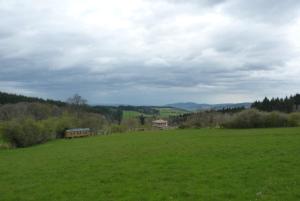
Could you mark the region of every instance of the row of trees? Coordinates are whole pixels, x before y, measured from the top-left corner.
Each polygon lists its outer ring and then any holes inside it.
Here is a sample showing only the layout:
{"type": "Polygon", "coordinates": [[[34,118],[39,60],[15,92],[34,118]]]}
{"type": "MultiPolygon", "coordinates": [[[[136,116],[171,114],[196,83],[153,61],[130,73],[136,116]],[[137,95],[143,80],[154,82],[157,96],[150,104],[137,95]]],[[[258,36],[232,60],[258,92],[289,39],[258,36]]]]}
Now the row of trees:
{"type": "Polygon", "coordinates": [[[12,94],[4,92],[0,92],[0,104],[4,105],[5,104],[11,104],[23,102],[32,102],[47,103],[59,106],[65,106],[67,105],[65,102],[61,101],[54,100],[48,99],[45,100],[45,99],[34,97],[23,96],[23,95],[12,94]]]}
{"type": "Polygon", "coordinates": [[[90,128],[96,131],[102,130],[108,123],[103,115],[88,111],[87,101],[80,96],[76,94],[73,97],[69,98],[63,106],[58,106],[56,104],[45,101],[20,102],[13,104],[8,104],[0,105],[0,130],[3,136],[2,136],[11,146],[20,147],[25,147],[45,142],[54,139],[63,137],[64,133],[66,129],[82,127],[86,128],[90,128]]]}
{"type": "Polygon", "coordinates": [[[298,113],[292,113],[288,114],[275,111],[271,112],[264,112],[254,109],[249,109],[251,110],[246,110],[241,112],[234,115],[222,124],[222,127],[227,128],[264,128],[285,127],[292,127],[299,126],[300,120],[300,114],[298,113]]]}
{"type": "Polygon", "coordinates": [[[170,124],[179,125],[179,128],[208,128],[206,127],[214,128],[218,127],[231,128],[259,128],[282,127],[287,127],[300,126],[300,113],[290,113],[290,114],[278,112],[266,112],[260,111],[256,109],[247,109],[239,112],[233,113],[225,113],[218,111],[203,111],[195,113],[187,114],[176,117],[171,118],[170,124]]]}
{"type": "MultiPolygon", "coordinates": [[[[0,135],[2,132],[2,136],[12,147],[25,147],[46,142],[50,140],[63,137],[64,133],[66,129],[83,127],[86,128],[90,128],[99,133],[103,134],[107,134],[115,132],[125,132],[140,129],[150,129],[152,118],[146,118],[142,115],[136,118],[122,119],[123,114],[122,109],[136,109],[143,110],[142,107],[133,108],[130,106],[111,107],[89,106],[84,98],[77,94],[76,94],[67,100],[65,106],[59,106],[46,102],[41,101],[31,102],[22,102],[0,105],[0,135]]],[[[150,110],[146,110],[149,112],[154,112],[150,110]]]]}
{"type": "Polygon", "coordinates": [[[104,118],[98,114],[84,113],[81,114],[80,118],[76,117],[73,113],[64,112],[63,114],[57,117],[50,117],[45,119],[39,120],[34,119],[32,116],[25,116],[8,120],[10,121],[1,122],[0,126],[3,137],[11,146],[16,147],[26,147],[46,142],[53,139],[62,138],[66,129],[80,127],[87,127],[92,129],[96,131],[103,128],[107,124],[104,118]]]}
{"type": "Polygon", "coordinates": [[[33,110],[37,110],[37,112],[43,112],[43,111],[35,108],[44,104],[51,105],[52,107],[57,106],[56,108],[62,108],[69,107],[76,111],[84,111],[92,113],[97,113],[105,116],[108,121],[113,122],[120,124],[122,120],[122,108],[111,106],[91,106],[87,104],[87,100],[77,94],[67,99],[65,102],[56,100],[38,98],[36,97],[30,97],[21,95],[13,94],[2,92],[0,92],[0,106],[3,105],[0,109],[0,120],[4,118],[7,114],[20,113],[24,112],[24,110],[30,111],[30,109],[26,108],[28,105],[28,103],[34,103],[30,106],[34,106],[33,110]]]}
{"type": "Polygon", "coordinates": [[[257,101],[253,103],[251,107],[263,111],[269,111],[267,112],[274,111],[278,111],[283,112],[290,113],[296,110],[300,109],[299,104],[300,106],[300,94],[295,94],[297,95],[283,98],[276,98],[268,99],[267,97],[262,101],[257,101]]]}
{"type": "MultiPolygon", "coordinates": [[[[61,101],[47,99],[47,100],[40,98],[33,97],[29,97],[21,95],[11,94],[3,92],[0,92],[0,105],[10,105],[5,108],[8,109],[12,107],[11,105],[18,104],[20,106],[24,103],[37,103],[48,104],[53,106],[66,107],[71,107],[75,111],[84,111],[92,113],[97,113],[105,116],[108,121],[112,123],[121,124],[123,116],[123,110],[131,111],[135,111],[143,114],[152,115],[159,115],[159,110],[156,109],[150,106],[127,106],[123,105],[119,106],[92,106],[87,104],[87,100],[81,96],[77,94],[67,99],[65,102],[61,101]]],[[[1,118],[1,110],[0,112],[0,120],[1,118]]]]}

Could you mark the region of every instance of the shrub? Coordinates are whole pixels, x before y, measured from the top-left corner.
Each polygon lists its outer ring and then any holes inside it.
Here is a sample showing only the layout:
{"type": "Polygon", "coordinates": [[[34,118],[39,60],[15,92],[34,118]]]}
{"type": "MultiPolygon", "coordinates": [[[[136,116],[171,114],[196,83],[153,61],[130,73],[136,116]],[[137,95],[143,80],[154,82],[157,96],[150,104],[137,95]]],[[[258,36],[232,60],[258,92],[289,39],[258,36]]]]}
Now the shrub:
{"type": "Polygon", "coordinates": [[[300,126],[300,113],[293,113],[289,115],[288,118],[288,126],[296,127],[294,126],[300,126]]]}
{"type": "Polygon", "coordinates": [[[83,127],[90,128],[94,130],[99,130],[103,129],[106,123],[105,118],[101,115],[93,113],[84,113],[78,120],[78,125],[79,127],[83,127]]]}
{"type": "Polygon", "coordinates": [[[33,119],[29,117],[24,117],[20,119],[16,119],[9,121],[3,122],[2,127],[3,137],[14,146],[19,147],[26,147],[45,142],[56,138],[60,138],[64,136],[64,131],[67,129],[77,127],[80,125],[79,120],[67,114],[62,115],[64,116],[58,117],[54,117],[43,120],[38,121],[33,119]]]}
{"type": "Polygon", "coordinates": [[[129,129],[124,125],[118,125],[115,124],[111,125],[111,133],[123,133],[127,131],[129,129]]]}
{"type": "Polygon", "coordinates": [[[289,124],[289,118],[287,114],[285,114],[278,112],[273,112],[269,113],[265,112],[261,112],[255,109],[249,109],[251,110],[246,110],[239,113],[235,115],[221,126],[228,128],[258,128],[279,127],[285,127],[293,125],[292,120],[289,124]]]}
{"type": "Polygon", "coordinates": [[[194,128],[213,127],[218,127],[226,121],[230,116],[229,114],[225,114],[220,112],[214,111],[202,111],[186,116],[185,119],[181,122],[179,124],[179,128],[194,128]]]}
{"type": "Polygon", "coordinates": [[[44,127],[41,122],[35,121],[34,120],[30,118],[26,118],[19,121],[15,120],[14,120],[7,122],[3,125],[3,129],[4,133],[3,134],[5,139],[11,143],[13,145],[17,147],[25,147],[33,145],[42,143],[54,138],[53,134],[44,127]]]}
{"type": "Polygon", "coordinates": [[[61,117],[53,120],[53,124],[55,127],[56,138],[63,138],[64,136],[64,132],[68,129],[78,127],[79,124],[77,119],[74,117],[66,113],[61,117]]]}
{"type": "Polygon", "coordinates": [[[127,128],[127,130],[133,130],[137,128],[140,128],[141,126],[139,120],[136,118],[130,118],[128,119],[123,119],[121,123],[121,124],[123,128],[127,128]]]}
{"type": "Polygon", "coordinates": [[[47,141],[57,138],[62,138],[66,129],[82,127],[90,128],[96,131],[103,128],[106,123],[105,119],[102,115],[93,113],[81,112],[79,116],[73,111],[63,111],[56,107],[50,105],[46,105],[38,103],[25,103],[16,105],[3,107],[0,108],[0,122],[2,117],[4,121],[0,124],[2,125],[0,129],[3,136],[7,142],[16,147],[25,147],[46,142],[47,141]],[[19,113],[15,114],[10,110],[12,108],[19,113]],[[59,109],[57,112],[56,109],[59,109]]]}
{"type": "Polygon", "coordinates": [[[272,113],[267,113],[265,116],[265,120],[264,118],[265,123],[264,127],[287,127],[288,125],[288,118],[287,114],[285,114],[278,112],[270,112],[272,113]]]}

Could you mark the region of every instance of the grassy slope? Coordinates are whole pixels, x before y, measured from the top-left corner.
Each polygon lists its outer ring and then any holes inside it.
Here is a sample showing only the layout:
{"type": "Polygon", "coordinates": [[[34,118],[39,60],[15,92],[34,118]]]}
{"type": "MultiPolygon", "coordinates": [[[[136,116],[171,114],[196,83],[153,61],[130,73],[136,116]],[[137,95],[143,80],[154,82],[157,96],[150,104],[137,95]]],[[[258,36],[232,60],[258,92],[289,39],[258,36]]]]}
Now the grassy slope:
{"type": "Polygon", "coordinates": [[[234,200],[238,201],[245,200],[300,200],[300,127],[290,129],[216,130],[213,129],[160,131],[149,133],[139,133],[54,141],[43,145],[24,149],[10,150],[0,150],[0,200],[20,200],[24,201],[31,200],[70,200],[75,201],[80,200],[133,201],[151,200],[155,201],[178,200],[186,201],[193,200],[234,200]]]}
{"type": "MultiPolygon", "coordinates": [[[[167,108],[154,108],[158,110],[159,110],[160,114],[159,116],[163,118],[166,118],[170,116],[175,116],[183,114],[188,113],[187,111],[175,108],[169,108],[165,107],[167,108]]],[[[124,110],[123,113],[123,118],[125,119],[134,118],[140,116],[142,114],[145,116],[151,116],[153,115],[144,114],[136,111],[128,111],[124,110]]]]}
{"type": "MultiPolygon", "coordinates": [[[[142,113],[135,111],[128,111],[124,110],[123,113],[123,119],[126,119],[135,118],[141,115],[142,113]]],[[[144,114],[142,114],[145,116],[148,116],[144,114]]]]}
{"type": "Polygon", "coordinates": [[[187,111],[175,108],[155,108],[158,109],[160,112],[160,116],[163,117],[175,116],[187,113],[189,112],[187,111]]]}

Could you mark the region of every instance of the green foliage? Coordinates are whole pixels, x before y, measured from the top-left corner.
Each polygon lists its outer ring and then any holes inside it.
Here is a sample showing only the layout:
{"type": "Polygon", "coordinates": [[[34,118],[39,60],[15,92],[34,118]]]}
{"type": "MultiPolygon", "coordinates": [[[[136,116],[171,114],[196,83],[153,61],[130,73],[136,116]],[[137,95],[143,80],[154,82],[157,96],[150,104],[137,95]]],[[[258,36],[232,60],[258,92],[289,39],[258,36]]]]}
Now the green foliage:
{"type": "Polygon", "coordinates": [[[182,129],[187,128],[223,127],[228,128],[261,128],[284,127],[291,127],[300,126],[300,113],[291,113],[289,114],[277,112],[264,112],[254,109],[250,109],[235,113],[224,113],[220,111],[206,111],[188,114],[181,115],[176,117],[170,118],[170,123],[177,126],[182,129]]]}
{"type": "Polygon", "coordinates": [[[61,101],[52,100],[48,99],[47,100],[39,98],[33,97],[29,97],[21,95],[12,94],[3,92],[0,92],[0,104],[13,104],[23,102],[32,102],[47,103],[59,106],[66,106],[66,103],[65,103],[61,101]]]}
{"type": "Polygon", "coordinates": [[[141,114],[149,115],[153,116],[154,115],[159,115],[159,111],[155,108],[151,106],[118,106],[119,109],[123,111],[135,111],[141,114]]]}
{"type": "Polygon", "coordinates": [[[228,128],[258,128],[263,127],[265,126],[264,117],[265,114],[258,111],[259,110],[251,109],[253,110],[249,110],[243,111],[237,114],[232,118],[228,121],[222,124],[223,127],[228,128]]]}
{"type": "Polygon", "coordinates": [[[19,147],[24,147],[31,146],[33,145],[42,143],[55,138],[54,131],[50,128],[46,128],[45,124],[44,126],[44,121],[36,121],[31,118],[25,118],[27,119],[18,120],[14,120],[7,122],[3,125],[3,130],[4,138],[8,141],[13,145],[19,147]]]}
{"type": "Polygon", "coordinates": [[[134,130],[140,127],[141,127],[141,125],[138,119],[139,118],[132,118],[130,119],[124,119],[121,124],[121,126],[122,124],[125,128],[126,126],[129,131],[131,130],[134,130]]]}
{"type": "Polygon", "coordinates": [[[90,106],[85,108],[87,112],[96,113],[103,115],[104,115],[107,120],[112,123],[116,123],[120,124],[122,120],[123,116],[123,112],[119,107],[111,106],[90,106]]]}
{"type": "Polygon", "coordinates": [[[288,120],[288,125],[293,127],[298,126],[300,126],[300,114],[299,112],[297,113],[293,113],[289,115],[288,120]]]}
{"type": "Polygon", "coordinates": [[[98,114],[82,113],[80,118],[68,113],[64,113],[61,117],[52,117],[47,119],[41,120],[35,120],[30,117],[25,117],[8,121],[2,123],[2,129],[3,137],[14,146],[19,147],[26,147],[42,143],[57,138],[62,138],[66,129],[72,128],[85,127],[90,128],[96,131],[102,129],[106,122],[102,116],[98,114]]]}
{"type": "Polygon", "coordinates": [[[165,117],[176,116],[188,113],[189,112],[181,109],[180,109],[169,107],[159,107],[155,109],[159,110],[159,116],[161,117],[165,117]]]}
{"type": "Polygon", "coordinates": [[[64,113],[61,117],[57,118],[51,118],[46,121],[48,125],[48,129],[49,128],[55,129],[54,130],[56,134],[56,138],[63,138],[65,130],[72,128],[74,128],[78,127],[79,123],[78,124],[78,119],[74,116],[67,113],[64,113]]]}
{"type": "Polygon", "coordinates": [[[78,127],[90,128],[94,130],[99,130],[103,129],[104,125],[106,124],[106,120],[105,119],[102,115],[93,113],[83,113],[80,118],[78,123],[78,127]]]}
{"type": "Polygon", "coordinates": [[[288,116],[289,115],[278,112],[273,112],[265,114],[264,119],[261,121],[265,121],[265,123],[264,127],[270,128],[275,127],[285,127],[289,126],[288,120],[288,116]]]}
{"type": "Polygon", "coordinates": [[[122,125],[113,124],[112,126],[111,124],[111,133],[123,133],[128,131],[128,127],[125,125],[124,124],[122,125]]]}
{"type": "Polygon", "coordinates": [[[189,130],[149,131],[126,134],[118,134],[71,140],[58,140],[39,146],[32,147],[22,150],[0,150],[0,200],[7,201],[19,200],[26,201],[34,200],[53,201],[64,201],[68,200],[77,201],[87,200],[122,201],[195,201],[199,200],[230,201],[258,200],[271,201],[294,201],[299,200],[300,190],[300,161],[299,153],[300,149],[300,128],[281,128],[279,129],[197,129],[189,130]]]}
{"type": "Polygon", "coordinates": [[[137,118],[139,118],[139,122],[142,126],[145,125],[145,116],[143,115],[141,115],[137,118]]]}
{"type": "Polygon", "coordinates": [[[223,127],[228,128],[263,128],[282,127],[295,126],[297,125],[291,121],[293,120],[289,120],[289,116],[286,114],[281,113],[277,112],[273,112],[269,113],[265,112],[261,112],[255,109],[249,109],[251,110],[246,110],[239,113],[235,115],[226,122],[222,124],[223,127]]]}
{"type": "Polygon", "coordinates": [[[8,144],[5,139],[3,137],[3,132],[2,123],[0,123],[0,149],[10,148],[9,142],[8,144]]]}
{"type": "Polygon", "coordinates": [[[184,114],[179,116],[172,117],[169,119],[171,125],[178,125],[180,129],[187,128],[209,128],[207,127],[213,128],[220,127],[220,125],[227,121],[227,119],[231,116],[228,114],[216,111],[202,111],[200,112],[184,114]]]}
{"type": "Polygon", "coordinates": [[[272,111],[278,111],[283,112],[290,113],[294,111],[299,109],[300,101],[300,94],[295,94],[297,95],[283,98],[276,98],[268,99],[266,96],[263,101],[257,101],[253,103],[251,107],[263,111],[271,112],[272,111]]]}
{"type": "Polygon", "coordinates": [[[140,116],[141,115],[147,116],[146,115],[136,111],[129,111],[125,110],[124,112],[123,110],[123,120],[127,119],[136,118],[140,116]]]}
{"type": "Polygon", "coordinates": [[[15,104],[8,104],[1,106],[0,107],[0,121],[7,121],[18,118],[30,117],[36,120],[41,120],[46,119],[50,117],[56,117],[60,116],[64,113],[63,112],[67,110],[66,108],[62,108],[54,105],[42,103],[19,103],[15,104]]]}

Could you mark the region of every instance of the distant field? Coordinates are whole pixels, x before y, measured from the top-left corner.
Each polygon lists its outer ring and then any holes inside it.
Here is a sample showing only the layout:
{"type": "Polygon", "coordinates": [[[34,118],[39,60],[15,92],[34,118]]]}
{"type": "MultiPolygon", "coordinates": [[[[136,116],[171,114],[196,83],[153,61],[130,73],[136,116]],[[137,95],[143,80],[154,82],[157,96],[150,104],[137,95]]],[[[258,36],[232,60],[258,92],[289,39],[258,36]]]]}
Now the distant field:
{"type": "Polygon", "coordinates": [[[289,129],[262,129],[240,130],[207,129],[191,130],[178,130],[147,132],[142,132],[68,140],[58,140],[42,145],[24,149],[6,150],[0,150],[0,201],[20,200],[24,201],[35,200],[77,201],[88,200],[125,201],[191,201],[206,200],[221,201],[228,200],[237,201],[250,200],[295,201],[300,199],[300,128],[291,128],[289,129]]]}
{"type": "Polygon", "coordinates": [[[175,116],[187,113],[189,112],[187,111],[175,108],[155,108],[160,111],[160,116],[163,117],[175,116]]]}
{"type": "MultiPolygon", "coordinates": [[[[160,114],[158,115],[163,118],[166,118],[170,116],[175,116],[183,114],[188,113],[187,111],[175,108],[171,108],[165,107],[167,108],[156,108],[154,109],[159,110],[160,114]]],[[[146,117],[149,116],[153,116],[151,115],[142,113],[135,111],[125,111],[127,110],[123,111],[123,118],[125,119],[138,117],[138,116],[142,115],[146,117]]]]}
{"type": "Polygon", "coordinates": [[[150,116],[136,111],[123,111],[123,118],[126,119],[135,118],[141,115],[146,116],[144,117],[148,116],[150,116]]]}

